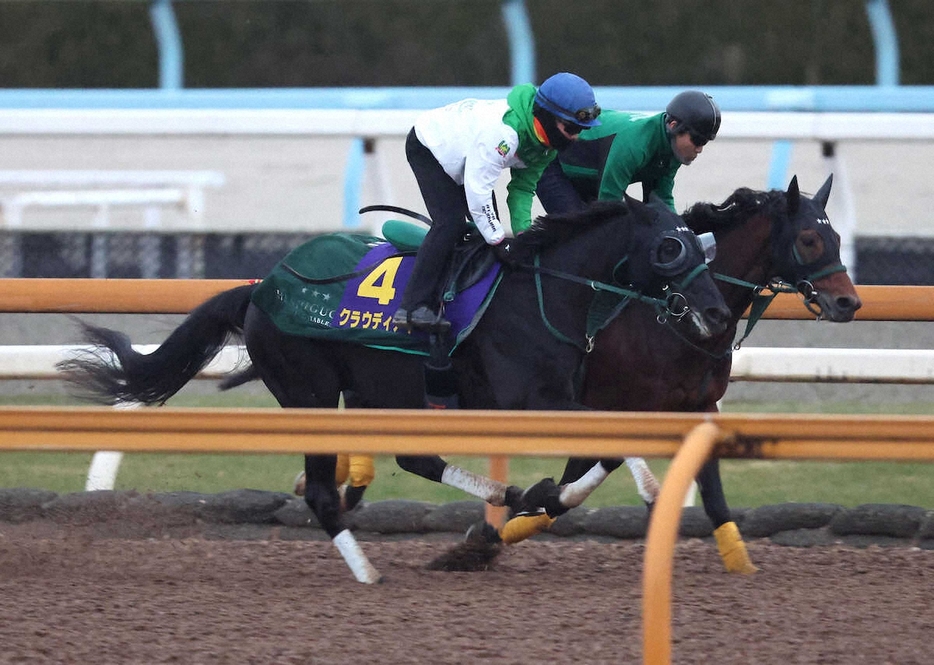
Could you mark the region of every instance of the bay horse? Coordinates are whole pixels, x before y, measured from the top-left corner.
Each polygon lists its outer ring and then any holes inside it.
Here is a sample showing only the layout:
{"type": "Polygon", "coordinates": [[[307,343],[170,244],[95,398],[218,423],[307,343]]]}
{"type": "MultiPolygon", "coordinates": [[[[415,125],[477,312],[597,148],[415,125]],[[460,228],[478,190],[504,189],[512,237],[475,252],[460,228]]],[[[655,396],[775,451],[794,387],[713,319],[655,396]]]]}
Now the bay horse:
{"type": "MultiPolygon", "coordinates": [[[[738,189],[721,204],[697,203],[681,217],[695,233],[714,232],[717,255],[709,265],[732,314],[725,330],[701,342],[690,341],[668,328],[649,334],[650,322],[639,308],[626,308],[596,336],[594,347],[586,360],[580,402],[594,410],[643,411],[715,412],[728,387],[733,349],[748,335],[764,308],[779,291],[801,293],[806,307],[820,319],[849,323],[862,304],[840,260],[840,237],[832,227],[825,211],[832,183],[831,175],[811,199],[800,193],[796,176],[792,178],[787,191],[738,189]],[[752,304],[752,309],[744,337],[736,342],[738,323],[752,304]]],[[[516,517],[497,534],[484,525],[485,538],[515,543],[546,528],[557,516],[578,505],[623,461],[618,459],[570,459],[557,485],[549,479],[528,490],[527,500],[537,497],[547,514],[516,517]]],[[[728,572],[750,573],[756,572],[725,500],[717,458],[713,457],[702,468],[696,480],[706,514],[712,522],[719,552],[728,572]]],[[[650,510],[659,486],[642,460],[629,458],[628,462],[650,510]]]]}
{"type": "MultiPolygon", "coordinates": [[[[570,214],[544,216],[514,241],[514,260],[522,266],[506,265],[479,322],[452,353],[461,405],[466,408],[563,410],[583,408],[575,398],[574,379],[587,347],[588,314],[595,293],[606,289],[631,293],[661,329],[660,321],[696,343],[722,334],[730,314],[707,269],[702,244],[676,214],[628,199],[570,214]]],[[[323,339],[282,331],[254,297],[261,285],[244,285],[217,295],[197,307],[152,354],[143,355],[133,350],[129,339],[117,331],[83,324],[84,337],[93,347],[59,365],[66,378],[100,402],[163,403],[190,381],[221,349],[232,334],[241,334],[254,369],[283,408],[336,408],[341,393],[353,393],[355,406],[370,408],[423,408],[426,394],[426,365],[423,357],[331,338],[323,339]]],[[[336,455],[305,455],[305,500],[359,582],[372,583],[381,579],[344,523],[335,481],[336,455]]],[[[396,456],[403,470],[458,488],[493,505],[520,506],[522,491],[451,465],[438,456],[396,456]]],[[[363,278],[370,292],[402,292],[401,285],[391,283],[396,272],[383,271],[378,279],[363,278]]]]}

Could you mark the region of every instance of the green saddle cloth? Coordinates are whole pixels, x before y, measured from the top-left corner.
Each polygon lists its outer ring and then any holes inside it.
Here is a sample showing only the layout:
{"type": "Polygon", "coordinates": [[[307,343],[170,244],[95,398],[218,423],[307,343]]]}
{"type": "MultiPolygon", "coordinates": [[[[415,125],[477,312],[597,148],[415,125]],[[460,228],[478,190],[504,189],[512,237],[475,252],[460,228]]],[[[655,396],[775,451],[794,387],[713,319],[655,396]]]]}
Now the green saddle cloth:
{"type": "MultiPolygon", "coordinates": [[[[253,292],[252,302],[270,317],[279,330],[292,335],[360,344],[373,347],[420,354],[428,354],[428,337],[424,332],[399,330],[390,321],[400,305],[405,286],[414,266],[414,249],[425,233],[411,223],[396,223],[414,230],[384,227],[384,232],[405,250],[379,237],[346,233],[334,233],[318,237],[296,248],[280,261],[253,292]]],[[[454,347],[471,332],[485,310],[498,282],[499,270],[494,265],[481,280],[460,292],[454,300],[446,305],[445,315],[451,323],[454,347]]]]}

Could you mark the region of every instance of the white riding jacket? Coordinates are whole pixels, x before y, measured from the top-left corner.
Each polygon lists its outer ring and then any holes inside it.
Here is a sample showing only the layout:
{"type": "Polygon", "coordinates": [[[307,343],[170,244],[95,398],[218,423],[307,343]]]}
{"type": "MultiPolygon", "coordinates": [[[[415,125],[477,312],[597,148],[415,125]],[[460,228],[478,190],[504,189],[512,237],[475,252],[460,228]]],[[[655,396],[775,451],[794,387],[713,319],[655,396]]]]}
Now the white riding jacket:
{"type": "Polygon", "coordinates": [[[432,153],[450,177],[458,184],[464,186],[470,215],[488,244],[497,244],[504,238],[505,232],[493,206],[493,191],[501,172],[508,168],[526,168],[525,164],[516,156],[520,138],[515,130],[502,120],[509,107],[506,100],[485,100],[467,99],[420,114],[414,126],[416,136],[432,153]]]}

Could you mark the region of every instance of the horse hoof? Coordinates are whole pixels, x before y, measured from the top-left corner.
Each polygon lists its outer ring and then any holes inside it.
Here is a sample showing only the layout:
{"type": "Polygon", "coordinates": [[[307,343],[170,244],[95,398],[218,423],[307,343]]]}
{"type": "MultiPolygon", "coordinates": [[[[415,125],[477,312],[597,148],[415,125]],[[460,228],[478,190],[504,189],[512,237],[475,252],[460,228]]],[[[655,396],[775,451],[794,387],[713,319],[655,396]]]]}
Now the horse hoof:
{"type": "Polygon", "coordinates": [[[522,498],[525,490],[517,486],[509,485],[505,491],[503,505],[510,509],[511,511],[516,512],[520,511],[522,508],[522,498]]]}
{"type": "Polygon", "coordinates": [[[520,510],[516,511],[516,514],[536,514],[541,513],[543,508],[547,506],[549,498],[556,498],[560,496],[560,491],[553,478],[545,478],[526,489],[521,498],[520,505],[520,510]]]}
{"type": "Polygon", "coordinates": [[[470,572],[487,571],[492,569],[496,559],[503,549],[503,545],[495,528],[484,521],[480,521],[469,527],[465,540],[450,549],[427,564],[426,569],[431,570],[453,572],[470,572]]]}
{"type": "Polygon", "coordinates": [[[305,493],[306,484],[305,471],[300,471],[295,478],[293,491],[296,496],[304,497],[305,493]]]}
{"type": "Polygon", "coordinates": [[[465,535],[465,542],[475,544],[497,544],[501,542],[500,537],[495,527],[484,520],[480,520],[469,527],[465,535]]]}

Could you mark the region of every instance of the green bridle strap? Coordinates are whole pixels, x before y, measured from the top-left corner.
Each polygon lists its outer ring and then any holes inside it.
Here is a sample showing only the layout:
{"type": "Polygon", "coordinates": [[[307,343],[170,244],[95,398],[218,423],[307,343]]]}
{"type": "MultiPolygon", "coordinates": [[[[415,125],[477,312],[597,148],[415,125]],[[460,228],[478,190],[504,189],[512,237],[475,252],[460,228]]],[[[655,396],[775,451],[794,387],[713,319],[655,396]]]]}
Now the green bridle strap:
{"type": "Polygon", "coordinates": [[[696,266],[693,270],[688,273],[682,281],[672,283],[673,286],[680,290],[688,286],[696,278],[709,269],[707,263],[703,263],[696,266]]]}
{"type": "MultiPolygon", "coordinates": [[[[541,275],[546,275],[587,286],[597,292],[607,292],[616,294],[628,299],[634,299],[651,305],[659,311],[663,310],[668,304],[665,300],[647,296],[637,291],[585,278],[540,266],[540,254],[535,254],[533,266],[517,264],[517,268],[529,270],[535,273],[534,277],[540,314],[547,329],[560,341],[573,345],[587,353],[592,349],[592,338],[588,335],[586,345],[573,340],[554,327],[547,318],[544,306],[544,299],[541,275]]],[[[620,264],[626,261],[625,257],[620,264]]]]}
{"type": "MultiPolygon", "coordinates": [[[[798,293],[799,289],[790,284],[780,281],[763,286],[716,272],[713,276],[717,280],[745,287],[755,292],[743,336],[734,344],[733,348],[738,350],[751,333],[754,327],[764,314],[768,307],[779,293],[798,293]],[[768,295],[762,295],[762,291],[767,288],[772,292],[768,295]]],[[[802,281],[809,283],[835,273],[846,271],[845,265],[840,263],[825,268],[804,277],[802,281]]]]}
{"type": "Polygon", "coordinates": [[[830,266],[805,277],[804,281],[812,282],[826,276],[840,272],[846,272],[846,268],[842,263],[830,266]]]}
{"type": "Polygon", "coordinates": [[[733,348],[738,350],[741,346],[743,342],[751,333],[756,324],[764,314],[766,310],[773,300],[778,295],[779,291],[773,291],[770,295],[763,295],[759,292],[754,296],[750,307],[750,311],[744,333],[740,340],[735,343],[733,348]]]}
{"type": "Polygon", "coordinates": [[[779,293],[797,293],[798,289],[787,283],[779,281],[771,283],[765,286],[759,285],[718,273],[714,275],[714,279],[748,288],[754,292],[749,314],[743,336],[734,344],[733,348],[738,350],[751,333],[756,324],[764,314],[768,307],[779,293]],[[761,292],[765,289],[769,289],[770,293],[765,295],[761,292]]]}

